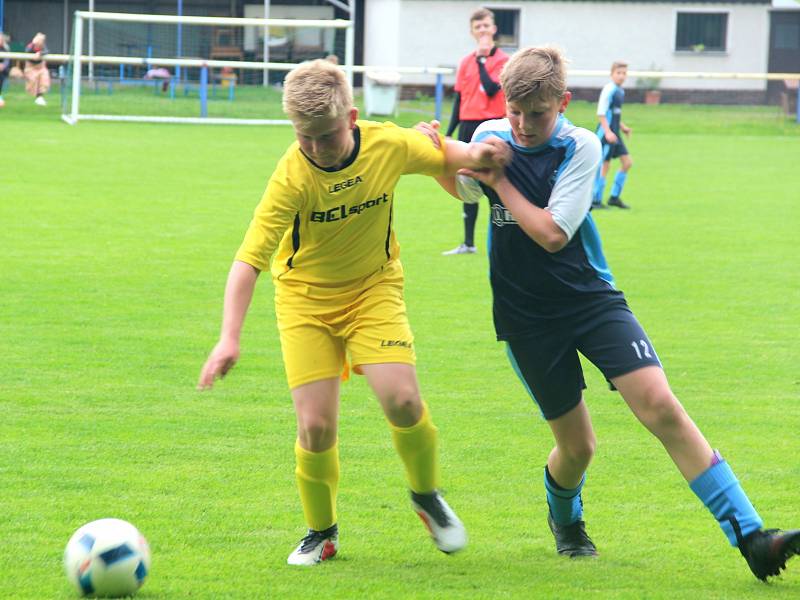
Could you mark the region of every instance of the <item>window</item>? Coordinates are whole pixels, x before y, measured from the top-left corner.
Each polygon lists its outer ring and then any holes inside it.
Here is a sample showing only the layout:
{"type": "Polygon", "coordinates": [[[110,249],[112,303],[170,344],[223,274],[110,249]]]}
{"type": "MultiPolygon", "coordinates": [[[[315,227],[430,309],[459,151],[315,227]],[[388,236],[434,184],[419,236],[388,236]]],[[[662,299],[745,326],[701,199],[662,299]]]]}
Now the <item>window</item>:
{"type": "Polygon", "coordinates": [[[497,27],[496,44],[501,47],[514,50],[519,49],[519,33],[520,9],[502,9],[491,7],[487,7],[495,14],[495,22],[497,27]]]}
{"type": "Polygon", "coordinates": [[[726,51],[727,25],[728,13],[708,13],[692,12],[690,13],[678,13],[677,17],[676,40],[675,49],[679,51],[726,51]]]}

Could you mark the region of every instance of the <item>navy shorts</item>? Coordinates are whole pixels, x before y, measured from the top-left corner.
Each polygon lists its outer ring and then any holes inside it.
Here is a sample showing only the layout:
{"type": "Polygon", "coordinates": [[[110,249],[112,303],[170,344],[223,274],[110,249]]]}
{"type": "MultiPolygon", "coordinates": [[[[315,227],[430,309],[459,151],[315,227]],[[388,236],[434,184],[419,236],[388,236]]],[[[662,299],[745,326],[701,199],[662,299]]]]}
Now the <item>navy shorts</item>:
{"type": "Polygon", "coordinates": [[[662,366],[648,337],[622,297],[616,302],[597,307],[578,316],[560,320],[546,331],[521,339],[507,340],[507,352],[513,367],[539,408],[545,419],[552,420],[565,414],[579,404],[585,384],[578,353],[582,354],[600,370],[607,380],[626,374],[647,366],[662,366]]]}
{"type": "Polygon", "coordinates": [[[603,160],[606,161],[625,155],[629,154],[624,142],[621,134],[618,134],[618,143],[611,144],[606,140],[604,136],[601,139],[603,156],[603,160]]]}

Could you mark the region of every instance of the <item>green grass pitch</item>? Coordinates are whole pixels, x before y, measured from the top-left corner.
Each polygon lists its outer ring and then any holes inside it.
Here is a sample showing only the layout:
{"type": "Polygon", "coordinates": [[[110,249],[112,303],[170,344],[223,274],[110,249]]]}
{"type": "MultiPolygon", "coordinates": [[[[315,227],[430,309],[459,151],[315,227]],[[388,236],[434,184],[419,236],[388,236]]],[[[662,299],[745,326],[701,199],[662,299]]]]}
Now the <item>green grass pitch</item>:
{"type": "MultiPolygon", "coordinates": [[[[460,207],[429,179],[415,175],[402,180],[397,192],[396,221],[407,278],[407,303],[416,338],[421,386],[441,433],[443,488],[471,532],[469,549],[451,558],[436,551],[409,505],[404,478],[379,407],[359,376],[343,387],[341,414],[340,557],[309,571],[287,567],[284,560],[304,531],[293,475],[294,416],[283,373],[268,277],[262,277],[247,321],[239,366],[209,394],[194,391],[199,370],[219,331],[223,287],[229,265],[273,166],[293,136],[288,128],[82,123],[73,128],[59,121],[56,97],[42,110],[13,86],[0,116],[3,156],[0,186],[0,597],[39,600],[75,597],[62,572],[61,555],[71,533],[84,522],[110,515],[132,521],[148,537],[153,551],[153,570],[140,599],[387,598],[797,598],[800,594],[800,558],[784,577],[767,586],[756,581],[656,442],[588,365],[586,398],[600,441],[584,493],[587,525],[601,553],[600,560],[573,562],[557,557],[546,523],[542,471],[552,438],[493,338],[486,254],[445,258],[440,253],[461,241],[460,207]]],[[[799,527],[800,383],[797,372],[800,290],[800,169],[800,126],[768,107],[625,107],[634,166],[623,196],[634,208],[595,215],[613,272],[660,354],[677,395],[717,449],[728,459],[769,527],[799,527]]],[[[429,101],[406,104],[398,120],[406,125],[431,115],[429,101]]],[[[567,113],[579,124],[592,126],[593,106],[576,102],[567,113]]],[[[485,250],[486,207],[481,206],[478,245],[485,250]]]]}

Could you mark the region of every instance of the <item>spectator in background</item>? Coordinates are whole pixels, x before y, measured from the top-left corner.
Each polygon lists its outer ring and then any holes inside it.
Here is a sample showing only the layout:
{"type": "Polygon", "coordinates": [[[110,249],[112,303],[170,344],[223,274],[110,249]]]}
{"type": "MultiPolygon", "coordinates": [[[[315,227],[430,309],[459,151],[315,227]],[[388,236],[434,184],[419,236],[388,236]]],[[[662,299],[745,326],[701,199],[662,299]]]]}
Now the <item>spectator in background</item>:
{"type": "Polygon", "coordinates": [[[169,70],[164,67],[151,66],[144,76],[144,80],[162,80],[161,87],[162,92],[166,92],[169,88],[169,84],[172,76],[169,70]]]}
{"type": "Polygon", "coordinates": [[[34,58],[26,61],[24,71],[26,82],[26,91],[35,97],[35,104],[42,106],[46,106],[46,101],[44,95],[50,89],[50,75],[43,57],[48,53],[45,34],[40,32],[35,35],[30,43],[26,46],[25,52],[35,54],[34,58]]]}
{"type": "MultiPolygon", "coordinates": [[[[477,127],[486,120],[504,118],[505,114],[505,98],[500,86],[499,80],[500,72],[510,57],[494,44],[494,36],[497,31],[493,13],[484,7],[473,12],[470,18],[470,31],[477,44],[477,49],[462,59],[457,72],[453,113],[446,135],[451,136],[459,124],[458,140],[469,143],[477,127]]],[[[464,238],[463,243],[454,249],[444,252],[444,255],[470,254],[476,252],[474,235],[479,205],[475,203],[463,202],[464,238]]]]}
{"type": "MultiPolygon", "coordinates": [[[[9,73],[11,66],[11,61],[10,58],[0,59],[0,108],[6,105],[2,96],[2,92],[5,80],[9,73]]],[[[10,52],[10,36],[0,32],[0,51],[5,52],[10,52]]]]}

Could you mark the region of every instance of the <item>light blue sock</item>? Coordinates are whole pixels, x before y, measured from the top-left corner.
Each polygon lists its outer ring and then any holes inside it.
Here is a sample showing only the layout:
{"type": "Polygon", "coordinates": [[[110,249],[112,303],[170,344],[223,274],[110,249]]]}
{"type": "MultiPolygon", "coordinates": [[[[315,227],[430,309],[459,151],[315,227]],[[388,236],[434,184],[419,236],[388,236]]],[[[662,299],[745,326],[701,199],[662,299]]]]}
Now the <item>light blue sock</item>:
{"type": "Polygon", "coordinates": [[[737,526],[741,536],[745,537],[749,534],[761,528],[763,523],[728,464],[719,457],[719,461],[711,466],[690,483],[690,488],[705,505],[717,520],[732,546],[738,546],[736,531],[737,526]]]}
{"type": "Polygon", "coordinates": [[[548,503],[552,517],[556,524],[561,525],[569,525],[574,523],[581,519],[583,514],[582,507],[581,491],[585,481],[585,474],[576,488],[570,490],[562,488],[555,481],[550,474],[546,466],[545,468],[545,485],[548,503]]]}
{"type": "Polygon", "coordinates": [[[614,181],[611,192],[611,197],[620,197],[627,177],[627,173],[622,171],[618,171],[615,176],[614,181]]]}
{"type": "Polygon", "coordinates": [[[594,188],[593,193],[593,203],[598,204],[602,202],[602,198],[606,183],[606,178],[598,175],[596,179],[594,188]]]}

